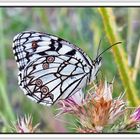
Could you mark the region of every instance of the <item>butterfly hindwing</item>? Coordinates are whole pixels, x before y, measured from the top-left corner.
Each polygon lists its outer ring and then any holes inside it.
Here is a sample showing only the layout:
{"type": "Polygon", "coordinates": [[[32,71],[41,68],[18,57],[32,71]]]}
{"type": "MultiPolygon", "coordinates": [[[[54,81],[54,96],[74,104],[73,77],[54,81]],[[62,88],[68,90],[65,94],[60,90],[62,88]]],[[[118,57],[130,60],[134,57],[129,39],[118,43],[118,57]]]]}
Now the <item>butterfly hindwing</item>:
{"type": "Polygon", "coordinates": [[[59,55],[60,56],[46,56],[38,58],[35,60],[29,63],[25,68],[22,74],[21,85],[20,85],[24,91],[27,96],[32,99],[41,104],[44,104],[49,105],[53,104],[59,99],[64,99],[68,97],[71,93],[75,94],[74,93],[79,90],[86,84],[88,72],[83,69],[83,67],[84,67],[80,61],[75,59],[75,58],[67,56],[63,56],[59,55]]]}

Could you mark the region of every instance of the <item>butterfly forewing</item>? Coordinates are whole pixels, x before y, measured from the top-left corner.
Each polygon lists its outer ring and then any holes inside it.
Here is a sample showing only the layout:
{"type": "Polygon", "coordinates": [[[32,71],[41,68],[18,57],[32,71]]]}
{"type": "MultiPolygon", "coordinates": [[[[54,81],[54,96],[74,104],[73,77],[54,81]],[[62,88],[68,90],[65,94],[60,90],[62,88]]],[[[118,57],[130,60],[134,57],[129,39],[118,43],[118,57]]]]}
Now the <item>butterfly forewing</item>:
{"type": "Polygon", "coordinates": [[[91,76],[92,63],[91,59],[79,48],[69,42],[55,36],[44,33],[36,32],[27,32],[29,31],[18,34],[13,41],[13,50],[17,63],[19,70],[19,84],[22,89],[27,96],[32,99],[41,104],[51,105],[55,103],[59,99],[64,99],[73,94],[84,87],[89,79],[90,74],[91,76]]]}
{"type": "Polygon", "coordinates": [[[36,59],[36,57],[37,57],[48,54],[49,55],[56,55],[60,54],[72,56],[83,61],[83,63],[90,65],[92,65],[92,63],[90,59],[81,49],[70,43],[69,42],[62,39],[45,33],[33,32],[24,32],[15,36],[13,42],[13,51],[15,55],[15,58],[19,66],[19,70],[23,70],[27,63],[31,61],[32,60],[36,59]]]}

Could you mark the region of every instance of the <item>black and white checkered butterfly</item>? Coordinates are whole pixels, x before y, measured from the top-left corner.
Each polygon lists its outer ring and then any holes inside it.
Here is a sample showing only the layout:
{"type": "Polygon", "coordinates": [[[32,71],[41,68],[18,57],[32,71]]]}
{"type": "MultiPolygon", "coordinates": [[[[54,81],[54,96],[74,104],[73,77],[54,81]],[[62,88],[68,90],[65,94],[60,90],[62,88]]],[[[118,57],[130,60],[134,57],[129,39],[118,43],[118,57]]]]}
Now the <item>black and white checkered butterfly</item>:
{"type": "Polygon", "coordinates": [[[79,48],[65,40],[49,34],[31,31],[28,31],[17,34],[14,38],[13,41],[13,50],[15,57],[19,70],[18,79],[19,77],[19,85],[26,95],[30,98],[38,103],[43,104],[48,106],[53,104],[57,101],[61,99],[65,99],[72,95],[81,90],[90,82],[94,80],[101,64],[101,57],[98,57],[93,61],[79,48]]]}

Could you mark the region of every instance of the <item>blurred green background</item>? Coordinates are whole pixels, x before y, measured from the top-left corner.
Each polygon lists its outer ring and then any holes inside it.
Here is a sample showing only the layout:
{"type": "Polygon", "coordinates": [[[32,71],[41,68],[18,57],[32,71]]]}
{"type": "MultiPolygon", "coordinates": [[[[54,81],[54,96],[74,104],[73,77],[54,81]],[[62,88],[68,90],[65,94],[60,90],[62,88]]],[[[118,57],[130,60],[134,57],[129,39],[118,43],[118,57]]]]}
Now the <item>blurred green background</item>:
{"type": "MultiPolygon", "coordinates": [[[[59,8],[54,7],[50,8],[40,7],[27,7],[19,8],[9,7],[2,7],[0,10],[0,132],[10,132],[10,126],[11,122],[15,122],[18,115],[32,114],[33,118],[33,124],[40,123],[40,132],[54,133],[75,132],[73,125],[74,121],[72,117],[67,116],[61,117],[60,120],[55,119],[56,106],[52,107],[48,107],[41,105],[35,103],[26,97],[23,93],[18,86],[17,81],[17,74],[18,72],[17,67],[12,51],[12,40],[15,35],[20,32],[29,30],[33,30],[50,33],[51,34],[56,35],[67,40],[81,48],[93,59],[95,58],[99,41],[103,33],[104,36],[101,46],[100,52],[106,48],[110,46],[105,32],[103,23],[102,18],[99,12],[96,7],[78,8],[71,8],[73,7],[65,8],[59,8]]],[[[117,8],[112,8],[115,18],[116,18],[117,30],[120,36],[121,40],[117,40],[123,42],[123,46],[126,53],[129,66],[133,72],[137,59],[140,59],[136,55],[138,51],[138,47],[140,36],[140,8],[117,8]]],[[[121,80],[113,57],[111,51],[107,51],[103,56],[103,60],[102,69],[98,76],[106,78],[110,83],[115,75],[115,80],[113,96],[118,96],[120,93],[125,91],[121,80]]],[[[138,93],[140,93],[140,69],[136,71],[135,75],[134,77],[132,71],[132,79],[136,88],[138,93]]]]}

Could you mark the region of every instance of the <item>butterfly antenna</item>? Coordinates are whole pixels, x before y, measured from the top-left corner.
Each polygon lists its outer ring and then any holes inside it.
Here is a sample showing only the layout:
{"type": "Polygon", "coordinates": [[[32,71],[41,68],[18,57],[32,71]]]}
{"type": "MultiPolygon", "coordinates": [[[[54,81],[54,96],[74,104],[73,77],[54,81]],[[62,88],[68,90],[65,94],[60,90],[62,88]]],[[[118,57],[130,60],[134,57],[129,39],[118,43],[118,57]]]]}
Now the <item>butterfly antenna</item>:
{"type": "Polygon", "coordinates": [[[98,45],[96,57],[98,56],[101,44],[102,38],[103,37],[101,37],[98,45]]]}
{"type": "Polygon", "coordinates": [[[98,57],[99,52],[101,44],[101,43],[103,36],[103,32],[102,34],[97,48],[97,53],[96,57],[98,57]]]}
{"type": "Polygon", "coordinates": [[[123,42],[118,42],[114,44],[109,47],[99,54],[96,58],[100,57],[101,55],[114,46],[118,44],[121,44],[123,42]]]}

